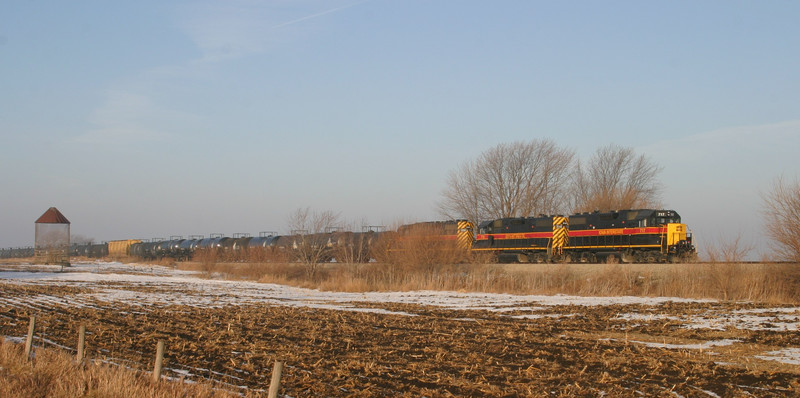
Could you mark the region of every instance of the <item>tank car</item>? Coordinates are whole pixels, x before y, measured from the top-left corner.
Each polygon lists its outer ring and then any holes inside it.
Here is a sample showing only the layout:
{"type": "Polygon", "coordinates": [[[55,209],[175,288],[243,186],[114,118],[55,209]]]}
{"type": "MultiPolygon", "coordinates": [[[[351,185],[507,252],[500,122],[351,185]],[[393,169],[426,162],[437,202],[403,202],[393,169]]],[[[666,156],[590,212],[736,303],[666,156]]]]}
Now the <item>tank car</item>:
{"type": "Polygon", "coordinates": [[[165,241],[161,240],[154,240],[149,242],[141,241],[143,242],[132,243],[129,249],[131,257],[132,256],[138,257],[144,260],[153,260],[158,258],[158,247],[165,241]]]}
{"type": "Polygon", "coordinates": [[[176,249],[176,259],[190,259],[193,253],[196,249],[203,237],[193,238],[190,237],[190,239],[186,239],[180,242],[180,243],[176,249]]]}
{"type": "Polygon", "coordinates": [[[34,256],[34,247],[19,247],[17,248],[10,248],[0,249],[0,258],[8,259],[11,258],[25,258],[34,256]]]}
{"type": "Polygon", "coordinates": [[[87,253],[87,257],[92,258],[102,258],[107,257],[109,253],[108,250],[108,243],[100,243],[98,244],[92,244],[88,245],[87,253]]]}

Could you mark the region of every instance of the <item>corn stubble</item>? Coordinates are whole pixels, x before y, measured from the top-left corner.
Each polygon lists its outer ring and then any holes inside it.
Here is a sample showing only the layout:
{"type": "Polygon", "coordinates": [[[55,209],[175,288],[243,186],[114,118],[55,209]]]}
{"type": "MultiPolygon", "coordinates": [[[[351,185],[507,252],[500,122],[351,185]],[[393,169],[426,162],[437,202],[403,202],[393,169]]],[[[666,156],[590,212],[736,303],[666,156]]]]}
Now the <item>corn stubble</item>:
{"type": "MultiPolygon", "coordinates": [[[[737,339],[757,353],[800,344],[796,333],[779,333],[739,330],[683,329],[667,316],[746,307],[739,303],[670,303],[656,309],[631,305],[615,305],[598,307],[560,306],[549,308],[541,318],[515,319],[513,310],[501,314],[478,310],[447,310],[410,304],[384,303],[357,304],[416,316],[308,308],[256,305],[215,308],[184,306],[144,306],[98,302],[92,306],[60,306],[56,299],[46,306],[37,307],[37,321],[46,329],[46,339],[68,347],[74,339],[74,319],[86,321],[88,356],[146,371],[151,364],[155,340],[166,340],[167,376],[209,380],[244,393],[264,395],[275,359],[285,361],[282,393],[291,396],[429,396],[640,396],[696,396],[705,390],[721,396],[785,396],[798,392],[798,371],[794,366],[775,367],[755,360],[750,353],[744,361],[733,348],[722,347],[706,350],[672,350],[642,345],[631,340],[680,342],[737,339]],[[657,311],[665,317],[631,323],[618,317],[621,312],[657,311]],[[729,362],[743,365],[720,365],[729,362]]],[[[4,363],[3,378],[27,379],[9,390],[13,394],[25,385],[71,383],[81,377],[60,374],[75,367],[61,362],[46,376],[16,376],[4,363]]],[[[0,314],[8,321],[1,331],[7,335],[23,335],[29,308],[0,307],[0,314]]],[[[4,294],[23,300],[28,295],[68,296],[77,293],[67,289],[4,285],[4,294]]],[[[135,391],[127,396],[177,396],[135,391]]],[[[8,350],[3,351],[16,353],[10,363],[19,363],[19,348],[8,350]]],[[[15,396],[42,396],[36,389],[15,396]]],[[[47,362],[38,349],[35,364],[47,362]]],[[[116,376],[97,376],[114,381],[116,376]]]]}

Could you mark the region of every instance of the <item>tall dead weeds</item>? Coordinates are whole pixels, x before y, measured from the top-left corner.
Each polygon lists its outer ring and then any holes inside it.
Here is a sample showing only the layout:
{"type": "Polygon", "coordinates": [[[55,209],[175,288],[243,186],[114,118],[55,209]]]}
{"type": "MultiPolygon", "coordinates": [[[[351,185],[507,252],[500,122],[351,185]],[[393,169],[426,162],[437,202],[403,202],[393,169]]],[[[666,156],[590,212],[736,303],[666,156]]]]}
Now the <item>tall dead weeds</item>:
{"type": "Polygon", "coordinates": [[[119,367],[90,362],[84,366],[76,364],[73,356],[59,350],[37,348],[33,360],[25,359],[22,345],[6,341],[0,339],[0,396],[8,398],[49,397],[143,397],[161,398],[184,397],[218,398],[241,397],[240,394],[217,389],[206,383],[193,384],[165,381],[158,383],[153,383],[147,374],[119,367]]]}
{"type": "Polygon", "coordinates": [[[585,296],[624,296],[677,297],[701,299],[738,300],[769,303],[800,303],[800,269],[794,264],[742,264],[738,263],[694,264],[497,264],[462,263],[431,266],[371,262],[367,263],[325,263],[313,280],[308,277],[302,265],[295,263],[275,263],[218,265],[218,270],[224,269],[227,278],[255,280],[266,283],[275,283],[333,291],[391,291],[436,290],[522,294],[563,294],[585,296]]]}

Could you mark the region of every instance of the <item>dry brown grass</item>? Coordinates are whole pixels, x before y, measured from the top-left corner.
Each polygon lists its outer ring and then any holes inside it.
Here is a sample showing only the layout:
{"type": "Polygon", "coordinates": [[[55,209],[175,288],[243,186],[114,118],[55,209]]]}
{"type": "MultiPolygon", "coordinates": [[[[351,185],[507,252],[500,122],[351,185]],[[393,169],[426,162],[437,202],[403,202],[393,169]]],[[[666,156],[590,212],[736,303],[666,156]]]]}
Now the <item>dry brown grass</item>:
{"type": "MultiPolygon", "coordinates": [[[[295,263],[217,263],[217,274],[229,279],[241,279],[334,291],[390,291],[439,290],[544,295],[562,294],[586,296],[657,296],[773,303],[800,303],[800,268],[795,264],[706,263],[700,264],[486,264],[476,263],[439,265],[379,263],[356,264],[323,263],[314,279],[309,278],[302,265],[295,263]]],[[[192,263],[186,263],[180,268],[191,269],[192,263]]]]}
{"type": "Polygon", "coordinates": [[[729,300],[741,300],[770,303],[800,303],[800,269],[794,264],[765,264],[715,263],[711,264],[630,264],[578,265],[514,266],[515,283],[519,288],[547,294],[562,293],[567,294],[609,296],[659,296],[729,300]]]}
{"type": "Polygon", "coordinates": [[[182,382],[164,381],[155,384],[147,374],[104,364],[89,363],[83,366],[76,364],[73,357],[61,351],[37,348],[34,359],[27,361],[21,345],[0,340],[0,396],[8,398],[52,397],[56,398],[89,397],[150,397],[154,398],[181,397],[240,397],[240,395],[214,388],[207,384],[187,384],[182,382]]]}
{"type": "Polygon", "coordinates": [[[446,232],[441,225],[435,224],[422,223],[407,226],[400,232],[382,235],[374,244],[372,250],[372,256],[380,262],[390,264],[396,267],[407,268],[414,270],[432,271],[441,268],[441,264],[452,264],[463,263],[471,260],[470,254],[466,249],[458,247],[455,235],[442,235],[446,234],[456,234],[455,230],[446,232]]]}
{"type": "Polygon", "coordinates": [[[35,263],[35,258],[31,257],[27,258],[8,258],[0,259],[0,265],[11,265],[28,264],[35,263]]]}
{"type": "Polygon", "coordinates": [[[800,265],[793,263],[763,263],[759,264],[732,262],[685,264],[490,264],[486,257],[472,257],[468,263],[455,264],[455,259],[463,260],[462,256],[444,251],[439,258],[434,253],[407,255],[401,251],[394,254],[394,258],[384,257],[382,262],[360,263],[323,263],[313,279],[309,277],[303,264],[286,262],[286,256],[279,252],[261,252],[258,258],[250,258],[248,262],[225,263],[219,256],[196,258],[194,262],[177,262],[177,267],[184,270],[193,270],[228,279],[257,281],[334,291],[385,291],[444,290],[522,294],[562,294],[592,296],[658,296],[728,300],[740,300],[768,303],[800,303],[800,265]]]}

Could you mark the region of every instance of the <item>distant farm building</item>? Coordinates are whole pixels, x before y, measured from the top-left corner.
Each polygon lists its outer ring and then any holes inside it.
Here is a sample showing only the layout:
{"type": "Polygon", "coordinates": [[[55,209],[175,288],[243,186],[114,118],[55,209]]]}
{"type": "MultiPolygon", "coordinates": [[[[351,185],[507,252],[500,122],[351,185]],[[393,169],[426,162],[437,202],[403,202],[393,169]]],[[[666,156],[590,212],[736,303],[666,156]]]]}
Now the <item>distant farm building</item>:
{"type": "Polygon", "coordinates": [[[34,253],[37,261],[41,261],[45,264],[54,264],[69,265],[70,227],[70,222],[57,208],[51,207],[35,221],[35,244],[34,253]]]}

